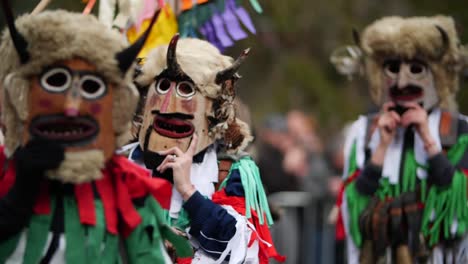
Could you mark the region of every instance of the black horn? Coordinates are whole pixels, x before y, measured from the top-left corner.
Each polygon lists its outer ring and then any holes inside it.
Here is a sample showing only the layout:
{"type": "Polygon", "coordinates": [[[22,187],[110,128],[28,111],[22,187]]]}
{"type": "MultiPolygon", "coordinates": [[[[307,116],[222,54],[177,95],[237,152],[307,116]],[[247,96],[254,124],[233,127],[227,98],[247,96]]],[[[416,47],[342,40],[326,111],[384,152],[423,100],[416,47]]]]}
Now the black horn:
{"type": "Polygon", "coordinates": [[[440,32],[442,41],[442,46],[440,50],[440,54],[437,56],[440,58],[442,58],[446,53],[449,50],[450,46],[450,42],[449,37],[447,33],[441,26],[437,25],[436,26],[435,26],[439,32],[440,32]]]}
{"type": "Polygon", "coordinates": [[[26,40],[18,31],[16,27],[12,10],[8,0],[2,0],[2,5],[6,22],[15,48],[20,58],[20,63],[25,64],[30,59],[30,55],[27,50],[27,48],[28,44],[26,40]]]}
{"type": "Polygon", "coordinates": [[[183,72],[177,60],[176,54],[177,44],[179,39],[179,35],[177,32],[172,38],[168,46],[168,48],[166,58],[167,69],[171,72],[175,74],[177,76],[183,73],[183,72]]]}
{"type": "Polygon", "coordinates": [[[352,28],[352,33],[353,39],[355,43],[358,47],[361,47],[361,42],[360,35],[357,29],[356,28],[352,28]]]}
{"type": "Polygon", "coordinates": [[[218,85],[226,81],[235,77],[240,66],[246,58],[247,58],[250,51],[250,48],[246,49],[245,49],[232,65],[226,69],[221,71],[217,73],[215,81],[218,85]]]}
{"type": "Polygon", "coordinates": [[[119,69],[125,74],[133,63],[134,63],[136,58],[137,58],[138,54],[143,47],[159,15],[161,10],[159,8],[154,14],[149,25],[147,29],[141,37],[134,43],[130,46],[116,54],[116,58],[118,62],[119,69]]]}

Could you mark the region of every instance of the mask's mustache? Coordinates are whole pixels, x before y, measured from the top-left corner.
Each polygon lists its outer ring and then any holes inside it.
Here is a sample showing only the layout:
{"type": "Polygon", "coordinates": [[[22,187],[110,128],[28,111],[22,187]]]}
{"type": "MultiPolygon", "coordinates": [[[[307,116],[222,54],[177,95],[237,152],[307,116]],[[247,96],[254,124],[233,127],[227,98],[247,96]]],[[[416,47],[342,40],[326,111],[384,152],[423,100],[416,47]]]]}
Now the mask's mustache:
{"type": "Polygon", "coordinates": [[[390,96],[395,97],[400,96],[413,95],[417,95],[422,94],[423,90],[422,87],[415,85],[409,84],[402,89],[395,85],[391,87],[390,88],[390,96]]]}
{"type": "Polygon", "coordinates": [[[153,110],[150,112],[154,115],[157,115],[164,118],[170,119],[174,118],[175,119],[190,120],[194,119],[194,116],[192,115],[180,113],[161,113],[157,110],[153,110]]]}

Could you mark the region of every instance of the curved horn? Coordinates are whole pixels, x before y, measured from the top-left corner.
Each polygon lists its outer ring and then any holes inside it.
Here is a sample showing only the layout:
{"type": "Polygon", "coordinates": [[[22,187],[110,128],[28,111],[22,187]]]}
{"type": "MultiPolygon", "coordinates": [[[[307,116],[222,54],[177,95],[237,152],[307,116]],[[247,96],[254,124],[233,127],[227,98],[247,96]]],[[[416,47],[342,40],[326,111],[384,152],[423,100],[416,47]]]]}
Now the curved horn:
{"type": "Polygon", "coordinates": [[[442,47],[438,56],[440,58],[442,58],[446,53],[449,50],[450,46],[450,42],[449,37],[447,33],[441,26],[437,25],[436,26],[435,26],[439,32],[440,32],[442,40],[442,47]]]}
{"type": "Polygon", "coordinates": [[[250,48],[246,49],[245,49],[232,65],[226,69],[221,71],[217,73],[215,81],[218,85],[228,80],[233,78],[236,74],[240,66],[243,62],[248,56],[250,51],[250,48]]]}
{"type": "Polygon", "coordinates": [[[25,64],[30,58],[30,54],[28,53],[27,48],[28,44],[26,40],[18,31],[16,27],[12,10],[8,0],[2,0],[2,5],[6,22],[15,48],[20,58],[20,60],[21,64],[25,64]]]}
{"type": "Polygon", "coordinates": [[[177,60],[176,53],[177,44],[179,39],[179,32],[172,37],[172,38],[168,46],[166,58],[167,69],[177,74],[181,73],[183,72],[177,60]]]}
{"type": "Polygon", "coordinates": [[[361,47],[361,42],[360,35],[357,29],[356,28],[352,28],[352,33],[353,39],[355,43],[358,47],[361,47]]]}
{"type": "Polygon", "coordinates": [[[154,14],[149,25],[147,29],[141,37],[134,43],[130,46],[116,54],[116,58],[118,62],[119,69],[125,74],[134,62],[138,55],[140,51],[143,47],[151,31],[153,26],[159,15],[161,10],[159,8],[154,14]]]}

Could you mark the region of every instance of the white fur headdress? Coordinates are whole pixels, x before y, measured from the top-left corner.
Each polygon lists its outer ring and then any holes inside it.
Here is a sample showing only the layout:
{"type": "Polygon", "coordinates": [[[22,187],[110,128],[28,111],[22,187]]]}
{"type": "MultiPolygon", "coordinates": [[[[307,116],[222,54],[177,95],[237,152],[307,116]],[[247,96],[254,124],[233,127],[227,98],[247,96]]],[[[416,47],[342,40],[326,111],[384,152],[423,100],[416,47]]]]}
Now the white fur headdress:
{"type": "Polygon", "coordinates": [[[24,15],[15,20],[15,25],[18,31],[27,43],[27,52],[30,58],[25,62],[21,62],[14,43],[8,31],[4,31],[1,39],[0,50],[0,57],[3,61],[0,65],[0,78],[3,82],[3,101],[2,118],[7,128],[5,140],[6,153],[11,154],[19,146],[24,122],[28,115],[28,106],[30,81],[31,77],[39,74],[45,67],[58,61],[76,58],[81,58],[95,65],[98,72],[104,76],[110,83],[114,84],[113,123],[117,146],[123,145],[128,139],[132,114],[137,102],[138,94],[132,83],[132,71],[128,71],[124,74],[115,55],[125,49],[128,45],[124,37],[117,32],[110,30],[93,16],[59,10],[55,11],[47,11],[33,15],[24,15]]]}
{"type": "Polygon", "coordinates": [[[382,65],[384,60],[390,57],[397,57],[405,59],[420,59],[427,63],[433,74],[439,97],[441,101],[440,106],[452,109],[456,107],[454,97],[458,89],[458,75],[462,67],[462,54],[458,37],[453,19],[449,17],[440,15],[431,17],[416,17],[404,18],[395,16],[382,18],[374,22],[364,29],[362,37],[355,33],[355,40],[357,45],[352,48],[358,51],[359,55],[354,57],[349,56],[339,57],[335,51],[332,61],[338,69],[343,68],[344,63],[347,59],[357,63],[347,63],[353,67],[347,71],[351,73],[365,72],[369,82],[371,95],[375,103],[380,104],[381,97],[382,65]]]}

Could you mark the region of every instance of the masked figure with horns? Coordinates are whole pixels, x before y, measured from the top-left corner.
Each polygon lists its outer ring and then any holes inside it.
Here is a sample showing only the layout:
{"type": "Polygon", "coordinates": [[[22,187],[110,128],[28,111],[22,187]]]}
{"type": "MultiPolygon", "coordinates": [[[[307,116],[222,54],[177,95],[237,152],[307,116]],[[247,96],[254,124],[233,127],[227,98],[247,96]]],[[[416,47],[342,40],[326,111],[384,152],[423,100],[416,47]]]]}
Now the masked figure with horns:
{"type": "Polygon", "coordinates": [[[233,101],[236,93],[234,86],[239,77],[237,70],[248,54],[248,50],[244,51],[236,61],[220,53],[217,48],[205,41],[196,39],[180,39],[176,34],[168,46],[158,47],[151,52],[142,68],[142,74],[136,78],[137,85],[149,87],[138,140],[131,149],[130,158],[152,171],[154,177],[165,179],[174,185],[169,196],[170,204],[169,214],[173,225],[188,235],[195,250],[195,255],[192,263],[268,263],[268,258],[273,257],[281,260],[272,243],[269,228],[272,222],[266,198],[257,168],[253,161],[243,150],[252,139],[248,126],[236,117],[233,101]]]}
{"type": "Polygon", "coordinates": [[[127,46],[125,39],[118,33],[109,29],[92,16],[67,12],[62,10],[45,12],[34,15],[22,15],[15,22],[7,0],[1,0],[9,28],[2,36],[0,48],[1,65],[0,70],[4,99],[2,117],[6,125],[5,146],[1,147],[0,162],[1,166],[0,183],[0,263],[123,263],[170,263],[163,239],[169,240],[175,247],[179,256],[191,260],[192,250],[186,239],[176,235],[166,222],[159,200],[160,191],[165,183],[161,180],[150,178],[148,172],[123,157],[114,154],[115,149],[126,142],[132,116],[138,96],[132,82],[134,60],[145,41],[147,34],[131,46],[127,46]]]}
{"type": "Polygon", "coordinates": [[[457,112],[455,94],[458,89],[458,75],[462,67],[463,53],[452,18],[444,16],[407,18],[388,17],[377,20],[366,28],[361,37],[355,32],[356,46],[347,47],[333,54],[332,60],[340,71],[347,74],[365,71],[373,100],[381,108],[379,113],[362,116],[352,125],[345,146],[346,163],[344,173],[345,185],[341,203],[342,219],[347,232],[348,256],[349,263],[468,263],[468,240],[467,236],[468,220],[467,188],[468,162],[468,125],[465,117],[457,112]]]}

